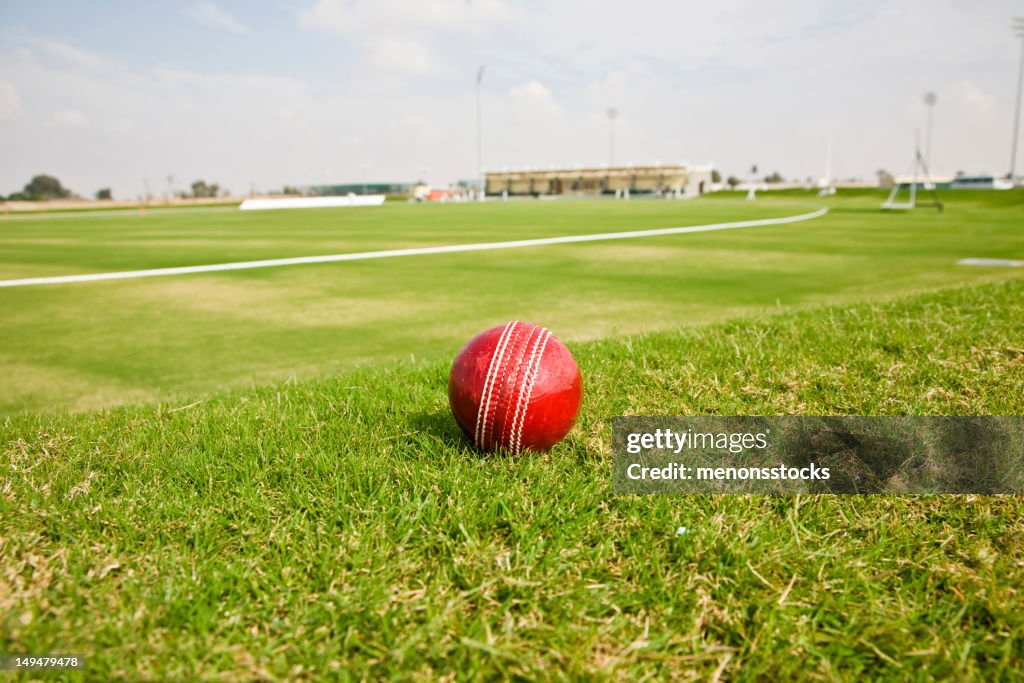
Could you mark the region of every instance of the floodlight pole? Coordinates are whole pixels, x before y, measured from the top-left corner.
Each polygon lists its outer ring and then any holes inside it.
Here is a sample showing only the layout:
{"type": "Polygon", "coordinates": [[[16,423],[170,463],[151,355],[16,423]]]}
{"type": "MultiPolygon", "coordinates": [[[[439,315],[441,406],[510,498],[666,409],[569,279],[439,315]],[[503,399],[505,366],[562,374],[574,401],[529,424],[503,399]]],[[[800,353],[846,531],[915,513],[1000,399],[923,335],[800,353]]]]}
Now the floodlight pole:
{"type": "Polygon", "coordinates": [[[486,66],[480,65],[476,79],[476,120],[477,154],[477,174],[480,181],[480,199],[483,200],[486,190],[486,180],[484,176],[482,157],[482,121],[481,88],[482,80],[486,66]]]}
{"type": "Polygon", "coordinates": [[[926,141],[925,159],[930,173],[931,165],[931,152],[932,130],[932,118],[934,106],[937,101],[937,95],[933,92],[926,92],[924,96],[924,101],[927,107],[928,114],[927,118],[926,141]]]}
{"type": "Polygon", "coordinates": [[[618,117],[619,113],[618,109],[614,107],[610,107],[607,111],[607,116],[609,120],[609,168],[614,167],[614,120],[618,117]]]}
{"type": "Polygon", "coordinates": [[[910,190],[910,203],[912,207],[916,205],[916,192],[918,181],[918,170],[920,166],[920,161],[922,158],[920,148],[920,133],[919,129],[915,129],[915,158],[912,170],[912,176],[910,190]]]}
{"type": "Polygon", "coordinates": [[[1016,162],[1017,156],[1021,103],[1021,92],[1024,85],[1024,18],[1018,17],[1013,19],[1013,26],[1015,34],[1021,39],[1021,52],[1015,110],[1011,152],[1010,179],[1011,184],[1015,184],[1017,180],[1016,171],[1016,162]]]}

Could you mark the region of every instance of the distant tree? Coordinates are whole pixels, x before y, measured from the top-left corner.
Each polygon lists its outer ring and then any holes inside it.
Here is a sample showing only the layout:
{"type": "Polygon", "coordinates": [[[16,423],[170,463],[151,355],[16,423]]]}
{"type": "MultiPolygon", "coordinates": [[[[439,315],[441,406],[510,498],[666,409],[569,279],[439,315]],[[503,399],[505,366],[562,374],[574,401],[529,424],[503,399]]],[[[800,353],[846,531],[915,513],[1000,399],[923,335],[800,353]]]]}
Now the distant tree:
{"type": "Polygon", "coordinates": [[[301,192],[297,187],[285,185],[282,190],[282,194],[287,195],[301,195],[301,192]]]}
{"type": "Polygon", "coordinates": [[[966,175],[965,171],[961,170],[957,170],[955,175],[957,176],[955,177],[961,177],[965,175],[966,175]]]}
{"type": "Polygon", "coordinates": [[[112,190],[109,188],[102,188],[96,191],[95,196],[97,200],[112,200],[112,190]]]}
{"type": "Polygon", "coordinates": [[[751,174],[756,176],[757,172],[758,172],[758,168],[757,164],[753,164],[751,168],[751,174]]]}
{"type": "Polygon", "coordinates": [[[713,169],[711,173],[711,178],[713,183],[720,183],[722,179],[720,173],[717,169],[713,169]]]}
{"type": "Polygon", "coordinates": [[[764,181],[767,183],[779,183],[784,182],[784,179],[778,171],[776,171],[771,174],[765,177],[764,181]]]}
{"type": "Polygon", "coordinates": [[[876,175],[878,182],[878,186],[882,188],[891,188],[894,184],[894,178],[891,173],[884,169],[880,169],[876,171],[876,175]]]}
{"type": "Polygon", "coordinates": [[[741,181],[737,177],[733,176],[729,176],[726,181],[728,185],[732,188],[734,188],[739,185],[741,181]]]}
{"type": "Polygon", "coordinates": [[[203,180],[197,180],[191,184],[192,191],[190,196],[194,198],[211,198],[220,196],[221,192],[221,187],[216,183],[208,184],[203,180]]]}
{"type": "Polygon", "coordinates": [[[45,175],[37,175],[24,187],[23,193],[33,200],[47,200],[65,198],[72,196],[71,191],[63,187],[59,180],[53,176],[45,175]]]}

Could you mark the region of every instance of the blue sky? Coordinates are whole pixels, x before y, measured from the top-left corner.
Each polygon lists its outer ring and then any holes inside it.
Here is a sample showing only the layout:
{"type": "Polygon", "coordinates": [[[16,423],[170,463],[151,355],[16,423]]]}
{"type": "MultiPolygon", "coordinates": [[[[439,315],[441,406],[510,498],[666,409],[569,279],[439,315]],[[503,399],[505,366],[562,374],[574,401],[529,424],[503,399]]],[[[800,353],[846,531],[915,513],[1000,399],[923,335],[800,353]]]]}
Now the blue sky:
{"type": "Polygon", "coordinates": [[[52,173],[83,196],[107,185],[121,198],[139,195],[145,179],[159,193],[203,177],[239,192],[310,183],[427,178],[437,184],[473,176],[475,168],[474,77],[484,63],[484,165],[489,168],[598,164],[609,161],[607,107],[616,106],[616,162],[713,162],[725,172],[741,175],[752,165],[790,177],[821,176],[831,138],[835,175],[872,177],[878,167],[901,173],[909,160],[914,129],[924,125],[923,92],[937,92],[932,159],[937,171],[1007,171],[1019,48],[1008,25],[1013,14],[1024,14],[1019,2],[896,1],[848,4],[795,0],[776,2],[514,2],[503,0],[283,0],[276,2],[35,2],[4,0],[0,11],[0,194],[16,191],[35,173],[52,173]]]}

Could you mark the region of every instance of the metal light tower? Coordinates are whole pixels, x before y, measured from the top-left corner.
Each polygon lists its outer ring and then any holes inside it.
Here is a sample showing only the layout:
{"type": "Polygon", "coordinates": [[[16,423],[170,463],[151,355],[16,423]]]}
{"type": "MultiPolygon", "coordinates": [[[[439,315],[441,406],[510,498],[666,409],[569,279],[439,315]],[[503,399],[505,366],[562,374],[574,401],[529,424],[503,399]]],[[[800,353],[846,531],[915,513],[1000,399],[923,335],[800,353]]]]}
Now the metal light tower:
{"type": "Polygon", "coordinates": [[[606,112],[609,120],[609,168],[614,167],[614,120],[618,117],[619,113],[618,109],[614,107],[609,107],[606,112]]]}
{"type": "Polygon", "coordinates": [[[937,95],[933,92],[926,92],[924,96],[924,103],[926,104],[928,113],[927,119],[926,138],[926,145],[925,158],[928,168],[931,169],[931,151],[932,129],[932,115],[934,106],[937,101],[937,95]]]}
{"type": "Polygon", "coordinates": [[[479,68],[476,79],[476,114],[477,158],[477,174],[480,181],[480,199],[482,200],[486,190],[482,158],[482,118],[481,95],[481,86],[486,66],[482,65],[479,68]]]}
{"type": "Polygon", "coordinates": [[[1015,184],[1017,179],[1016,172],[1016,163],[1018,143],[1018,136],[1020,119],[1021,99],[1021,91],[1024,84],[1024,18],[1020,17],[1016,17],[1013,21],[1013,29],[1017,37],[1021,38],[1021,53],[1015,111],[1011,155],[1010,181],[1015,184]]]}

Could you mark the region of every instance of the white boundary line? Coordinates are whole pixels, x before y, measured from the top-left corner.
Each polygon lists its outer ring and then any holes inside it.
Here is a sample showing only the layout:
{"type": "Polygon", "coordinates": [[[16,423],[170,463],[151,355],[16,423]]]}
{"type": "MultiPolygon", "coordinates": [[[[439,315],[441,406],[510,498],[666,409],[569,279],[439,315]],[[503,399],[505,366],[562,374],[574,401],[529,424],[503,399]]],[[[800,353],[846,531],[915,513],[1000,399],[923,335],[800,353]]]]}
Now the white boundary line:
{"type": "Polygon", "coordinates": [[[0,280],[0,288],[54,284],[63,284],[239,270],[295,265],[328,263],[385,258],[530,247],[548,245],[661,236],[793,223],[817,218],[827,213],[828,209],[823,207],[813,212],[787,217],[681,227],[555,237],[497,242],[441,246],[301,257],[273,259],[228,263],[128,271],[5,280],[0,280]]]}
{"type": "Polygon", "coordinates": [[[981,266],[1004,267],[1024,267],[1024,260],[1020,260],[993,258],[962,258],[955,263],[962,266],[981,266]]]}

